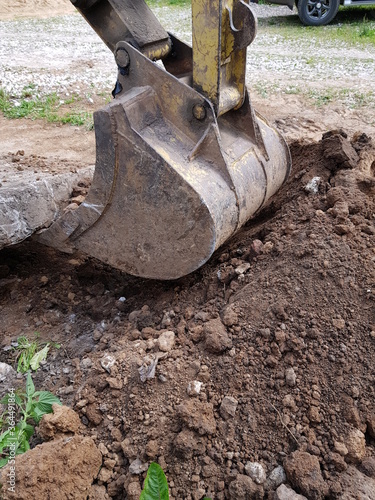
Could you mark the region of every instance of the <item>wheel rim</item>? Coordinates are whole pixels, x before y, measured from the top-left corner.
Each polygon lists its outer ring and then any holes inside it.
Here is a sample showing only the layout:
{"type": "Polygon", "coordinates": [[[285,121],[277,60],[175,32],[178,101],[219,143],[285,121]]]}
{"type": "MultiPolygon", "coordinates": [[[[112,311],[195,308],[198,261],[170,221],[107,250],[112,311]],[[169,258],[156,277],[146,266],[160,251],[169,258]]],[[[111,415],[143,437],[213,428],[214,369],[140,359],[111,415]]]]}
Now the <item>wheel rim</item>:
{"type": "Polygon", "coordinates": [[[308,0],[307,5],[307,14],[310,18],[317,19],[324,19],[329,13],[332,7],[331,4],[331,0],[308,0]]]}

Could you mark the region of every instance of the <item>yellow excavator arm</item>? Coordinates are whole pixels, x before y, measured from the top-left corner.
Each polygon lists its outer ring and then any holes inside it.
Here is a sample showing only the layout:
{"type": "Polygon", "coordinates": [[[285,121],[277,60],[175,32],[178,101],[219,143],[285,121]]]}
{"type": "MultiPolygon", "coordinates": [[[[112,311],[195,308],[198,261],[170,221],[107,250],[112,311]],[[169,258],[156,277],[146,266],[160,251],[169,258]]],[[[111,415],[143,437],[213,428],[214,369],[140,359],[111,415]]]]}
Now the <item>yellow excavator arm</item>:
{"type": "Polygon", "coordinates": [[[197,269],[277,191],[287,178],[290,168],[290,155],[286,143],[276,130],[270,127],[252,108],[245,83],[247,47],[255,37],[257,22],[248,4],[242,0],[192,0],[192,48],[165,31],[143,0],[70,0],[113,52],[118,70],[113,102],[94,114],[96,141],[96,166],[92,185],[86,199],[77,210],[67,213],[39,236],[40,241],[66,251],[76,248],[130,274],[155,279],[176,279],[197,269]],[[163,64],[154,64],[159,59],[163,64]]]}

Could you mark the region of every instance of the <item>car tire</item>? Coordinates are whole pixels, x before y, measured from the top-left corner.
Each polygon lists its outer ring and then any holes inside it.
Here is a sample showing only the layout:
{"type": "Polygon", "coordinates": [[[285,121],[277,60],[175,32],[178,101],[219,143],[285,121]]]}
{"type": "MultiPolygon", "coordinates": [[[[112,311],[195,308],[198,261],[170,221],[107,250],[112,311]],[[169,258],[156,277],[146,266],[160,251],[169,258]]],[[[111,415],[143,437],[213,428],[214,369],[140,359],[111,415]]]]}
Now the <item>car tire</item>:
{"type": "Polygon", "coordinates": [[[302,23],[309,26],[318,26],[325,25],[332,21],[336,15],[338,11],[340,4],[340,0],[298,0],[297,8],[299,17],[302,23]]]}

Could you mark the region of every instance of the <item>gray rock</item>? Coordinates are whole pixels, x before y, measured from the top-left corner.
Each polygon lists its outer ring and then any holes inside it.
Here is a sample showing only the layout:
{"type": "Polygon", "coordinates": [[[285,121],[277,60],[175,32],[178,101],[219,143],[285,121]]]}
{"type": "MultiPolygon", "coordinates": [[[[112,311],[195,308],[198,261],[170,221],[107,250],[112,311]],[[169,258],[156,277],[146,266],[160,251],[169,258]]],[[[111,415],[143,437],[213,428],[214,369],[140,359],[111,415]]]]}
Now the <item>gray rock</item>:
{"type": "Polygon", "coordinates": [[[61,174],[53,174],[42,172],[37,173],[25,171],[21,174],[13,168],[8,170],[13,173],[7,174],[7,182],[0,186],[0,249],[7,246],[20,242],[32,235],[35,231],[48,226],[60,216],[67,204],[66,200],[70,198],[73,188],[83,179],[92,176],[93,167],[80,169],[77,173],[68,172],[61,174]]]}
{"type": "Polygon", "coordinates": [[[114,357],[110,355],[107,354],[102,358],[100,362],[102,367],[109,373],[111,373],[111,369],[114,365],[116,361],[114,357]]]}
{"type": "Polygon", "coordinates": [[[282,484],[286,482],[286,474],[284,469],[282,466],[278,466],[272,470],[264,485],[266,490],[275,490],[282,484]]]}
{"type": "Polygon", "coordinates": [[[87,369],[91,368],[92,364],[93,364],[91,359],[89,358],[85,358],[81,360],[80,365],[82,369],[87,369]]]}
{"type": "Polygon", "coordinates": [[[260,463],[256,462],[250,462],[250,461],[246,463],[245,468],[246,474],[257,484],[263,484],[266,480],[266,473],[263,467],[260,463]]]}
{"type": "Polygon", "coordinates": [[[288,386],[293,387],[296,385],[296,374],[293,368],[287,368],[285,371],[285,376],[286,382],[288,386]]]}
{"type": "Polygon", "coordinates": [[[175,342],[175,333],[172,331],[165,331],[159,336],[158,341],[159,349],[164,352],[168,352],[172,350],[174,346],[175,342]]]}
{"type": "Polygon", "coordinates": [[[222,401],[221,405],[220,406],[220,415],[226,420],[230,418],[235,416],[236,409],[238,404],[238,401],[234,398],[230,396],[225,396],[222,401]]]}
{"type": "Polygon", "coordinates": [[[132,462],[129,466],[129,472],[132,474],[138,475],[148,470],[148,463],[142,463],[142,461],[138,458],[132,462]]]}
{"type": "Polygon", "coordinates": [[[10,378],[14,378],[17,376],[17,372],[8,364],[1,362],[0,363],[0,383],[1,383],[10,378]]]}
{"type": "Polygon", "coordinates": [[[305,496],[298,494],[292,489],[287,487],[283,484],[277,488],[277,489],[275,493],[275,500],[308,500],[305,496]]]}
{"type": "Polygon", "coordinates": [[[188,383],[187,392],[189,396],[198,396],[200,392],[202,386],[202,382],[195,380],[188,383]]]}

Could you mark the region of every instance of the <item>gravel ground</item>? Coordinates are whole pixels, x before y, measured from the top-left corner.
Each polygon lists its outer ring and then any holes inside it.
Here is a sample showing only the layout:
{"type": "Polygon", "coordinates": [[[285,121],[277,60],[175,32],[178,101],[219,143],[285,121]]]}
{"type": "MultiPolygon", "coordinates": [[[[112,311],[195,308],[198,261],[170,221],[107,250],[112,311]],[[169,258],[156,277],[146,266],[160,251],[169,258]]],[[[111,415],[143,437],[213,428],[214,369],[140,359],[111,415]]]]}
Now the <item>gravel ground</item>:
{"type": "MultiPolygon", "coordinates": [[[[0,86],[16,97],[21,95],[23,88],[30,84],[35,85],[41,93],[58,92],[61,96],[83,91],[89,97],[91,93],[105,91],[113,87],[116,76],[116,71],[112,55],[94,32],[78,14],[49,19],[31,19],[0,22],[0,86]]],[[[318,37],[311,39],[311,37],[293,39],[264,29],[259,30],[258,35],[248,51],[248,81],[251,86],[258,86],[288,93],[296,90],[338,88],[353,88],[360,92],[368,92],[373,83],[375,71],[375,47],[354,46],[344,42],[333,41],[329,44],[318,37]]],[[[189,43],[191,38],[190,8],[159,8],[153,9],[164,26],[189,43]]],[[[255,4],[251,6],[259,17],[295,15],[286,7],[273,7],[255,4]]]]}

